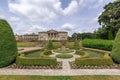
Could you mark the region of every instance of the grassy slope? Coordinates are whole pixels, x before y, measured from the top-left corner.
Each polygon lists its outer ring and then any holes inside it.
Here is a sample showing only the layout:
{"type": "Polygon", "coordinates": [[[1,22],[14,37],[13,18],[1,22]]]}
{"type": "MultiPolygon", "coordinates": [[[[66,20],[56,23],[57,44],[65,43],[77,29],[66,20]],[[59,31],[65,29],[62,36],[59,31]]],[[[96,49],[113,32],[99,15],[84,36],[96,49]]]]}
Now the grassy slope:
{"type": "Polygon", "coordinates": [[[7,76],[9,75],[5,76],[1,76],[0,74],[0,80],[120,80],[120,76],[7,76]]]}
{"type": "Polygon", "coordinates": [[[17,42],[17,46],[20,47],[33,47],[37,45],[39,43],[37,42],[17,42]]]}

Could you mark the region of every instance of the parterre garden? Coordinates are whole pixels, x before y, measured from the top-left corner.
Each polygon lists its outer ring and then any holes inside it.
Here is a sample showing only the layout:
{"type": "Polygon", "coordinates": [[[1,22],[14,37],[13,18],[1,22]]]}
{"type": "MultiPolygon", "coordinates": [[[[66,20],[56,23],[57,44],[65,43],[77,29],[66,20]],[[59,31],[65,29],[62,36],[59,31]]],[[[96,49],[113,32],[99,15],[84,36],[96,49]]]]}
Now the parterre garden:
{"type": "MultiPolygon", "coordinates": [[[[12,30],[9,24],[4,20],[0,20],[0,37],[2,37],[0,41],[0,49],[1,47],[0,54],[0,67],[8,66],[9,65],[13,63],[14,63],[13,65],[17,67],[15,68],[21,68],[22,65],[22,68],[31,68],[31,66],[35,66],[35,68],[38,68],[43,69],[41,68],[48,69],[62,69],[62,62],[58,62],[57,59],[57,58],[68,59],[73,57],[74,55],[75,54],[81,56],[77,58],[75,58],[75,61],[71,62],[70,61],[71,68],[75,68],[74,69],[78,68],[78,69],[82,67],[83,68],[86,66],[93,66],[91,67],[97,66],[101,67],[106,66],[112,66],[112,67],[118,63],[120,63],[120,57],[119,59],[120,52],[119,47],[119,42],[120,30],[118,33],[116,37],[115,41],[111,40],[90,39],[85,39],[81,41],[76,40],[73,42],[65,42],[64,46],[61,41],[57,42],[48,41],[48,42],[44,47],[43,49],[35,51],[30,51],[22,53],[19,53],[18,54],[16,41],[12,30]],[[59,53],[55,57],[51,57],[51,55],[54,53],[52,52],[59,53]],[[102,49],[100,50],[94,50],[83,48],[85,47],[98,49],[102,49]],[[103,50],[112,51],[110,52],[100,51],[103,50]],[[6,36],[1,36],[4,34],[6,36]],[[73,54],[68,54],[70,53],[75,53],[73,54]]],[[[20,44],[22,48],[25,44],[30,44],[30,42],[28,42],[24,44],[24,42],[20,42],[23,44],[18,43],[20,48],[20,44]]],[[[36,43],[37,42],[32,42],[32,43],[30,46],[30,47],[35,45],[36,43]]]]}

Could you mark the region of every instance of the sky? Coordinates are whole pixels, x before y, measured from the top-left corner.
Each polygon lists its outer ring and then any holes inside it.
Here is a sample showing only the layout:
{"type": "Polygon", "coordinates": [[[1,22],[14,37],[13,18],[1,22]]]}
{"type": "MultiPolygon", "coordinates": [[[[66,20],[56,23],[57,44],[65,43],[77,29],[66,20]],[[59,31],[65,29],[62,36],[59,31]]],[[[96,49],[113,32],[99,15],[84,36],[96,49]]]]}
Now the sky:
{"type": "Polygon", "coordinates": [[[52,29],[60,31],[67,31],[69,34],[70,35],[74,33],[92,32],[100,27],[100,26],[97,21],[98,21],[98,16],[104,11],[103,7],[110,2],[116,1],[114,0],[0,0],[0,19],[6,19],[9,23],[11,26],[14,32],[14,34],[17,34],[22,35],[28,33],[37,33],[42,31],[46,31],[52,29]]]}

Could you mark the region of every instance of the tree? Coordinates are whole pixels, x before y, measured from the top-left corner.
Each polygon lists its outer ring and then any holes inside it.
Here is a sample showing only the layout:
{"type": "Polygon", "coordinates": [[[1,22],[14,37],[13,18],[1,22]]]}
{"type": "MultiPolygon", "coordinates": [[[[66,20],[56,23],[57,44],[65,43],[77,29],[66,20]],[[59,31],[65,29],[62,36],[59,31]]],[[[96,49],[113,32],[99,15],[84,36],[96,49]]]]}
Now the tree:
{"type": "Polygon", "coordinates": [[[104,10],[100,16],[99,16],[98,20],[99,24],[103,27],[102,28],[101,27],[102,31],[98,30],[101,34],[101,36],[103,39],[107,39],[109,38],[104,36],[108,36],[109,30],[110,32],[110,29],[113,34],[113,35],[115,39],[116,34],[120,27],[120,0],[116,0],[118,1],[115,1],[112,3],[107,4],[104,8],[104,10]]]}
{"type": "Polygon", "coordinates": [[[113,47],[111,54],[112,59],[116,62],[120,64],[120,28],[117,34],[114,42],[113,47]]]}
{"type": "Polygon", "coordinates": [[[16,57],[18,52],[17,49],[16,40],[14,36],[13,32],[10,26],[7,21],[0,19],[0,67],[2,67],[6,66],[10,64],[14,61],[16,57]]]}
{"type": "Polygon", "coordinates": [[[52,50],[53,49],[53,45],[52,40],[49,40],[46,47],[48,50],[52,50]]]}

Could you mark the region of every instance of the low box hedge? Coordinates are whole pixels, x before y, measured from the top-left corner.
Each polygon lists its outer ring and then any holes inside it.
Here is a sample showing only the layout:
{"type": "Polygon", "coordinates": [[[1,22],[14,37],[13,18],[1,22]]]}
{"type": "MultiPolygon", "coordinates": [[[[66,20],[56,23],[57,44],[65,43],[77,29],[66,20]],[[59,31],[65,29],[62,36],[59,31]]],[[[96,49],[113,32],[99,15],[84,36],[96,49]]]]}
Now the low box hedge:
{"type": "Polygon", "coordinates": [[[103,58],[86,58],[82,57],[78,58],[75,59],[75,64],[79,66],[100,66],[109,65],[107,66],[112,65],[114,64],[111,58],[110,58],[108,53],[105,53],[105,54],[103,58]]]}
{"type": "Polygon", "coordinates": [[[63,54],[65,53],[56,55],[57,58],[64,58],[62,59],[72,58],[74,56],[71,54],[63,54]]]}
{"type": "Polygon", "coordinates": [[[34,65],[39,66],[44,66],[57,65],[57,59],[53,57],[46,57],[34,58],[36,57],[32,58],[24,57],[24,55],[20,56],[19,55],[16,59],[16,63],[17,65],[30,66],[36,66],[34,65]]]}

